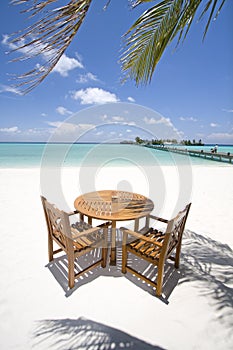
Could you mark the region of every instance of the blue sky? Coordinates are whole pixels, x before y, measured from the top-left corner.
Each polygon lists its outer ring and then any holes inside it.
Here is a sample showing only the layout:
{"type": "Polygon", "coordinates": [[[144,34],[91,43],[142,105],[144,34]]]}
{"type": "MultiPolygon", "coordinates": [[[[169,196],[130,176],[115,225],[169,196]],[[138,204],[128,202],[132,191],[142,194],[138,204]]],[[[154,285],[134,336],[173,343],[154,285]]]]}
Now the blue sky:
{"type": "MultiPolygon", "coordinates": [[[[160,138],[169,137],[196,140],[202,139],[206,143],[220,143],[233,144],[233,43],[232,39],[233,29],[232,15],[233,11],[233,4],[231,0],[225,4],[217,20],[211,25],[203,44],[202,39],[205,22],[194,23],[184,43],[176,51],[172,45],[165,52],[149,85],[136,87],[134,81],[129,81],[122,85],[121,81],[122,75],[119,60],[122,44],[122,36],[147,5],[141,6],[133,10],[128,9],[128,0],[112,0],[107,10],[103,11],[106,0],[94,0],[84,24],[72,44],[53,71],[42,84],[26,95],[20,95],[18,91],[11,87],[10,75],[28,70],[28,62],[8,63],[16,55],[6,53],[9,49],[8,34],[25,27],[28,23],[25,16],[19,13],[23,6],[11,6],[7,0],[1,2],[0,21],[1,34],[0,55],[0,141],[46,141],[50,139],[61,141],[74,140],[102,142],[112,140],[133,139],[137,136],[150,138],[150,135],[160,138]]],[[[41,63],[38,58],[33,64],[41,63]]]]}

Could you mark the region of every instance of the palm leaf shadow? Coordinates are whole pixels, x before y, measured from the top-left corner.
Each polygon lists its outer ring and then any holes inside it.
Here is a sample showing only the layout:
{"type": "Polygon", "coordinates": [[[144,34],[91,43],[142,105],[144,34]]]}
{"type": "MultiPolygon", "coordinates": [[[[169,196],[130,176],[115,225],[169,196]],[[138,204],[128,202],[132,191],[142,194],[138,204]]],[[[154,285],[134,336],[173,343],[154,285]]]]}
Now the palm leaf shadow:
{"type": "Polygon", "coordinates": [[[233,313],[233,250],[227,245],[191,231],[186,230],[182,244],[182,251],[180,272],[182,277],[180,278],[179,283],[180,284],[196,282],[194,285],[202,296],[209,297],[211,305],[215,308],[216,317],[227,323],[232,329],[233,325],[232,311],[233,313]]]}
{"type": "MultiPolygon", "coordinates": [[[[175,270],[173,262],[167,261],[165,265],[163,292],[163,296],[159,298],[167,304],[170,296],[172,292],[177,285],[185,284],[195,282],[194,285],[202,296],[209,297],[210,303],[215,309],[216,318],[223,318],[233,328],[233,250],[227,245],[186,229],[183,236],[181,255],[180,268],[175,270]]],[[[136,270],[144,274],[148,279],[155,279],[157,272],[157,268],[151,264],[129,254],[128,263],[136,270]]],[[[125,274],[126,278],[149,293],[155,296],[155,289],[131,274],[125,274]]]]}
{"type": "Polygon", "coordinates": [[[70,350],[78,349],[87,350],[93,349],[98,350],[104,349],[108,350],[112,349],[119,350],[124,349],[143,350],[164,350],[161,347],[152,345],[115,328],[81,317],[77,319],[61,319],[41,320],[36,322],[33,334],[33,348],[43,349],[70,350]]]}

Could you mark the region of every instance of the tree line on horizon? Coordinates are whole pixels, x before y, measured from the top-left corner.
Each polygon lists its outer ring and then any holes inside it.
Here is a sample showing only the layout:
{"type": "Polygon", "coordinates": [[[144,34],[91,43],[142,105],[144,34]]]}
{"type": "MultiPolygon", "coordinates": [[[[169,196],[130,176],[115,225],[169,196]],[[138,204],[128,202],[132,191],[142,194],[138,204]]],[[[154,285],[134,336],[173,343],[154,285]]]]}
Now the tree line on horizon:
{"type": "Polygon", "coordinates": [[[162,146],[165,144],[177,144],[189,146],[203,146],[204,144],[200,138],[197,142],[194,138],[191,142],[191,140],[183,140],[179,141],[176,139],[159,139],[145,140],[137,136],[135,139],[135,143],[137,144],[158,145],[162,146]]]}

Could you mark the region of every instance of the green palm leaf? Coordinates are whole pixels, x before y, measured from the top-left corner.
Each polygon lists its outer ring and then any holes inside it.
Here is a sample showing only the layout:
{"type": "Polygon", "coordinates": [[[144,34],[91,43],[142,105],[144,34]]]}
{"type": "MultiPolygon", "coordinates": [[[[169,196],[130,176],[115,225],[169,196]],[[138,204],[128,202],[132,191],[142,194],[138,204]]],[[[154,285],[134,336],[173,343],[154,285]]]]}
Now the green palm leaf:
{"type": "Polygon", "coordinates": [[[41,19],[27,28],[23,31],[16,33],[16,37],[11,40],[11,44],[16,46],[15,51],[23,52],[23,55],[15,60],[25,60],[42,54],[46,61],[41,65],[36,67],[30,71],[19,76],[15,79],[22,81],[15,87],[21,87],[23,93],[27,93],[43,81],[55,66],[73,39],[81,25],[86,15],[92,0],[72,0],[65,6],[58,8],[49,8],[49,5],[58,1],[59,0],[48,0],[41,2],[38,0],[13,0],[12,3],[17,5],[23,3],[33,4],[27,9],[22,12],[28,13],[32,17],[42,13],[41,19]]]}
{"type": "MultiPolygon", "coordinates": [[[[203,37],[204,38],[208,29],[212,19],[216,18],[226,0],[165,0],[158,2],[158,0],[128,0],[134,8],[143,3],[156,2],[156,4],[142,14],[125,35],[125,50],[121,58],[122,70],[125,75],[125,79],[129,78],[134,79],[137,84],[150,82],[155,69],[165,50],[175,37],[178,37],[177,46],[183,37],[185,39],[193,21],[199,12],[199,19],[203,19],[204,15],[209,14],[203,37]],[[200,5],[206,2],[202,11],[200,11],[200,5]]],[[[53,69],[72,41],[77,33],[86,16],[92,0],[70,0],[66,5],[56,8],[53,6],[60,0],[12,0],[11,2],[16,5],[22,4],[27,7],[22,12],[26,13],[31,17],[40,16],[40,19],[30,26],[12,36],[11,43],[16,49],[11,51],[23,52],[23,55],[15,60],[23,60],[42,55],[46,62],[41,65],[38,65],[33,69],[17,77],[21,82],[15,86],[21,88],[22,92],[27,93],[41,83],[53,69]]],[[[106,9],[111,0],[106,0],[107,2],[104,8],[106,9]]]]}
{"type": "MultiPolygon", "coordinates": [[[[125,39],[124,52],[121,58],[122,68],[125,75],[125,80],[129,78],[135,80],[136,85],[145,84],[151,81],[155,69],[165,50],[175,37],[178,37],[177,46],[181,39],[185,39],[193,21],[199,9],[201,4],[203,4],[203,0],[164,0],[155,5],[151,8],[143,13],[137,21],[136,21],[125,35],[125,39]]],[[[222,0],[220,7],[216,10],[218,0],[209,0],[206,5],[199,18],[200,20],[210,9],[210,13],[203,37],[205,37],[207,30],[215,12],[215,19],[226,0],[222,0]]],[[[138,0],[134,2],[133,6],[137,6],[142,3],[153,1],[151,0],[138,0]]]]}

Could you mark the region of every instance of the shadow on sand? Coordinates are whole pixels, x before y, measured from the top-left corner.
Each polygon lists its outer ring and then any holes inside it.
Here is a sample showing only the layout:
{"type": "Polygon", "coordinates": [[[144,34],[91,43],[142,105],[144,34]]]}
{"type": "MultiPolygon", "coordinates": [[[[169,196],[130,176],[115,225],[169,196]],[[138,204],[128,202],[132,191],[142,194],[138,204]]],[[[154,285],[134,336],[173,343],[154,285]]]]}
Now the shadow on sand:
{"type": "Polygon", "coordinates": [[[192,283],[195,282],[193,286],[198,289],[199,294],[202,296],[208,297],[210,305],[214,308],[216,318],[221,318],[221,322],[227,323],[230,328],[233,329],[233,251],[229,246],[188,230],[186,230],[182,246],[182,253],[180,269],[181,277],[178,284],[192,283]]]}
{"type": "MultiPolygon", "coordinates": [[[[186,229],[184,234],[180,266],[178,270],[175,269],[173,263],[167,263],[165,267],[165,274],[163,290],[163,297],[159,298],[168,305],[168,300],[172,292],[177,285],[196,282],[193,284],[198,290],[201,296],[208,296],[210,300],[210,304],[214,307],[216,312],[221,311],[221,315],[228,316],[233,327],[232,311],[233,307],[233,250],[227,245],[196,233],[186,229]]],[[[67,297],[76,291],[76,289],[100,276],[118,277],[122,277],[126,278],[136,285],[155,297],[155,290],[145,282],[130,274],[121,274],[121,243],[119,238],[117,249],[117,262],[116,266],[107,266],[105,269],[97,268],[78,279],[73,289],[69,291],[67,280],[67,260],[65,256],[55,260],[47,265],[51,272],[63,289],[67,297]]],[[[156,277],[156,272],[155,268],[146,262],[133,256],[129,256],[129,265],[142,272],[149,278],[156,277]]],[[[81,268],[95,260],[98,256],[90,255],[87,257],[82,257],[78,260],[78,264],[77,268],[81,268]]]]}
{"type": "Polygon", "coordinates": [[[158,346],[154,346],[115,328],[107,326],[103,324],[86,319],[81,317],[77,319],[43,320],[36,322],[34,333],[33,348],[43,349],[70,350],[74,349],[91,350],[120,350],[124,349],[141,350],[161,350],[165,349],[158,346]]]}

